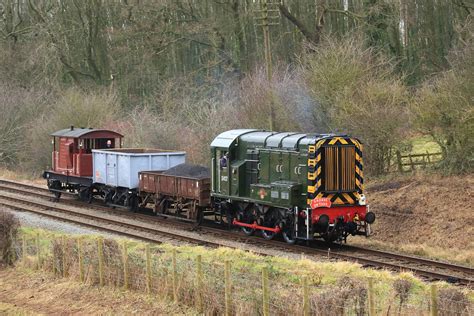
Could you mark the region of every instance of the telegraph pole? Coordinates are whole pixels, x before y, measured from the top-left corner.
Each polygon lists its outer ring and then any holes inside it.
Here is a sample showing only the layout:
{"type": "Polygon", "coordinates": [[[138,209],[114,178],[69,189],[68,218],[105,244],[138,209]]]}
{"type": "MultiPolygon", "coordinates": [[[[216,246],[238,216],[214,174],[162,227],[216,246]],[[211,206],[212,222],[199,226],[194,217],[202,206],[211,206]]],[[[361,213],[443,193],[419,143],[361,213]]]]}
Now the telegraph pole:
{"type": "Polygon", "coordinates": [[[279,2],[276,0],[260,0],[260,10],[256,11],[262,15],[256,18],[258,26],[262,26],[263,31],[264,45],[264,55],[265,59],[267,80],[270,88],[270,107],[269,126],[270,130],[273,130],[274,124],[274,98],[273,91],[270,86],[271,81],[272,77],[272,56],[271,49],[270,30],[270,26],[279,25],[280,13],[278,6],[279,2]]]}

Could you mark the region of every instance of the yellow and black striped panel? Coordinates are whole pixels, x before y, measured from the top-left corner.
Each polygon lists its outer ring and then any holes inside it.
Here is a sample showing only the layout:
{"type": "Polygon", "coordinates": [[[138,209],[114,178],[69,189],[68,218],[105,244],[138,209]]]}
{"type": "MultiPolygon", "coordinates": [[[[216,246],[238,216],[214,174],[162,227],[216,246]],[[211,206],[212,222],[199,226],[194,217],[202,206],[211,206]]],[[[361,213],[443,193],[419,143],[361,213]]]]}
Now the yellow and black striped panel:
{"type": "Polygon", "coordinates": [[[362,149],[362,144],[356,139],[345,137],[333,137],[320,140],[314,145],[308,146],[308,184],[307,203],[310,204],[312,199],[317,198],[330,198],[332,203],[336,205],[348,205],[356,203],[359,195],[363,193],[363,172],[362,149]],[[326,158],[324,163],[328,166],[335,165],[341,166],[341,168],[324,168],[322,158],[323,152],[326,158]],[[345,148],[338,153],[336,148],[345,148]],[[342,191],[336,193],[333,191],[342,191]],[[325,192],[330,190],[331,193],[325,192]]]}

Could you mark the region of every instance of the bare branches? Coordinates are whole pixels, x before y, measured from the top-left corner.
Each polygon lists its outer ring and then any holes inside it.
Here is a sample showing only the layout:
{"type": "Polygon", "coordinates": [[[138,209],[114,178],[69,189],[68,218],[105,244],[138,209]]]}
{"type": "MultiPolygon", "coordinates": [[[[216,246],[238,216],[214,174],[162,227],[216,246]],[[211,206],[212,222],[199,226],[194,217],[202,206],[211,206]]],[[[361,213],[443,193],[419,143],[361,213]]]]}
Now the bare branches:
{"type": "Polygon", "coordinates": [[[314,44],[319,44],[321,35],[321,31],[324,24],[324,12],[318,20],[318,24],[315,26],[314,30],[309,29],[306,25],[291,13],[288,8],[285,4],[281,3],[279,6],[279,9],[283,16],[285,16],[289,21],[295,25],[308,41],[314,44]]]}
{"type": "Polygon", "coordinates": [[[280,3],[279,8],[281,14],[297,27],[299,31],[303,34],[307,41],[314,45],[318,45],[320,42],[323,29],[325,22],[325,15],[328,13],[335,13],[345,15],[348,17],[354,18],[362,20],[366,19],[366,16],[364,15],[357,14],[351,11],[329,8],[326,5],[323,1],[317,1],[316,12],[315,24],[313,28],[311,28],[304,24],[303,22],[290,12],[289,8],[282,2],[280,3]]]}

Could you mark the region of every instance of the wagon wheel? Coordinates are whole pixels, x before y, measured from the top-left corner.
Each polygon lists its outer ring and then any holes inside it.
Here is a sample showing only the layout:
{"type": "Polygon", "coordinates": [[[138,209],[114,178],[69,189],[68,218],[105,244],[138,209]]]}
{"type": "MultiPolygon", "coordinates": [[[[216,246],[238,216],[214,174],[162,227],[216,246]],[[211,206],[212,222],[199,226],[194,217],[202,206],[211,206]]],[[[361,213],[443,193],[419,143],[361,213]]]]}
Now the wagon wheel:
{"type": "Polygon", "coordinates": [[[203,208],[199,207],[197,207],[197,217],[196,221],[197,225],[201,225],[203,221],[204,217],[204,212],[203,208]]]}
{"type": "Polygon", "coordinates": [[[128,207],[131,212],[136,212],[138,210],[138,206],[139,202],[138,197],[134,195],[133,195],[129,197],[128,202],[128,207]]]}
{"type": "Polygon", "coordinates": [[[90,188],[82,188],[79,192],[79,196],[80,200],[84,201],[85,202],[91,203],[92,199],[92,193],[90,188]]]}
{"type": "Polygon", "coordinates": [[[194,220],[196,223],[200,224],[203,216],[201,208],[196,200],[192,200],[191,205],[189,208],[188,215],[188,219],[194,220]]]}
{"type": "MultiPolygon", "coordinates": [[[[61,184],[61,182],[56,180],[52,180],[54,181],[48,181],[48,188],[51,189],[56,190],[60,190],[62,189],[61,184]]],[[[56,191],[51,192],[53,193],[55,197],[54,201],[58,201],[60,198],[62,194],[63,193],[56,191]]]]}
{"type": "Polygon", "coordinates": [[[167,213],[170,203],[166,198],[163,198],[159,204],[158,210],[158,214],[167,214],[167,213]]]}
{"type": "Polygon", "coordinates": [[[55,200],[55,201],[59,201],[60,198],[62,194],[61,192],[54,192],[55,200]]]}

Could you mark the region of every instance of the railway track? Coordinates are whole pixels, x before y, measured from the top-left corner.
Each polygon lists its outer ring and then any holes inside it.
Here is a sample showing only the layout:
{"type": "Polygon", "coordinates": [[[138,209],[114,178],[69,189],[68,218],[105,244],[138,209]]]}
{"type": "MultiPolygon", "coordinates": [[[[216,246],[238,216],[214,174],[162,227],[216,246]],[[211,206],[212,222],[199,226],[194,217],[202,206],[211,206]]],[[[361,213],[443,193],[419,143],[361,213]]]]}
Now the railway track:
{"type": "Polygon", "coordinates": [[[160,243],[165,242],[194,244],[213,248],[222,247],[227,247],[251,250],[262,255],[270,255],[278,251],[296,255],[304,254],[308,259],[329,260],[341,260],[357,262],[367,267],[388,269],[394,271],[411,271],[416,275],[429,280],[441,280],[470,287],[474,286],[474,268],[413,256],[396,253],[346,245],[341,246],[335,245],[329,252],[326,244],[316,242],[312,246],[292,245],[276,240],[268,240],[255,236],[244,236],[238,233],[218,228],[203,226],[197,227],[193,224],[132,213],[120,210],[115,210],[94,204],[90,205],[71,199],[61,199],[60,203],[51,202],[51,195],[48,189],[0,179],[0,205],[20,211],[32,212],[44,216],[84,226],[149,242],[160,243]]]}

